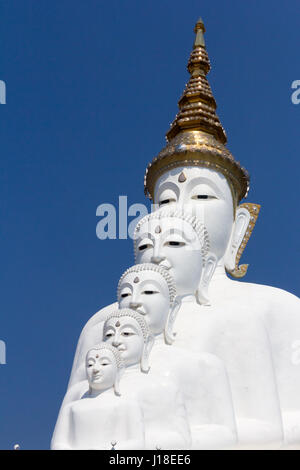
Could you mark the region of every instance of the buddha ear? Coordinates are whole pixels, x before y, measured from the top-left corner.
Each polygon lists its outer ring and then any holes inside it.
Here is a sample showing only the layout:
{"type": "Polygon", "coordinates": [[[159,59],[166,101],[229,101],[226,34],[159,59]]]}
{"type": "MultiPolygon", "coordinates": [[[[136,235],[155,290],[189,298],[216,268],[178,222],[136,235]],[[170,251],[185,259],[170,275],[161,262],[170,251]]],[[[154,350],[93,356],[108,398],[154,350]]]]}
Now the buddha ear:
{"type": "Polygon", "coordinates": [[[209,252],[206,258],[205,263],[203,267],[200,280],[196,294],[196,299],[199,304],[206,305],[210,305],[208,297],[208,288],[216,267],[217,263],[217,258],[215,254],[209,252]]]}
{"type": "Polygon", "coordinates": [[[121,396],[120,387],[120,380],[125,370],[125,368],[124,367],[120,367],[117,371],[114,386],[114,391],[117,396],[121,396]]]}
{"type": "Polygon", "coordinates": [[[154,337],[153,335],[149,335],[144,345],[144,347],[141,360],[141,371],[145,373],[148,373],[150,369],[149,362],[149,358],[152,348],[154,344],[154,337]]]}
{"type": "Polygon", "coordinates": [[[246,273],[248,268],[248,264],[238,265],[242,254],[250,237],[257,220],[261,205],[249,203],[244,203],[237,208],[235,221],[230,240],[224,259],[226,271],[235,278],[242,278],[246,273]]]}
{"type": "Polygon", "coordinates": [[[169,311],[169,313],[167,318],[164,332],[165,342],[166,344],[170,345],[174,342],[176,335],[173,331],[174,324],[181,304],[178,300],[175,300],[172,306],[169,311]]]}

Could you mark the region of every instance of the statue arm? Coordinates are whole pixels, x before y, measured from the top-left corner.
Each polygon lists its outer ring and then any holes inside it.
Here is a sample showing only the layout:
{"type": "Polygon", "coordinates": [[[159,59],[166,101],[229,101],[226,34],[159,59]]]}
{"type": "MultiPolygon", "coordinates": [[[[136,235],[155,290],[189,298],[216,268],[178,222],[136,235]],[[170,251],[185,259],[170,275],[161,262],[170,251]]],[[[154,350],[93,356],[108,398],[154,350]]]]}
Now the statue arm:
{"type": "Polygon", "coordinates": [[[128,437],[122,446],[122,450],[137,450],[145,448],[145,429],[144,418],[143,414],[142,409],[137,403],[133,403],[126,407],[126,413],[128,416],[128,437]]]}
{"type": "Polygon", "coordinates": [[[66,406],[61,410],[55,429],[52,439],[51,444],[51,450],[72,450],[70,443],[70,428],[71,410],[71,406],[66,406]]]}
{"type": "Polygon", "coordinates": [[[80,399],[82,396],[89,388],[87,379],[76,384],[67,391],[60,409],[56,424],[51,443],[51,450],[55,445],[55,450],[59,450],[57,446],[65,445],[67,444],[62,444],[69,432],[70,412],[70,407],[72,403],[80,399]]]}

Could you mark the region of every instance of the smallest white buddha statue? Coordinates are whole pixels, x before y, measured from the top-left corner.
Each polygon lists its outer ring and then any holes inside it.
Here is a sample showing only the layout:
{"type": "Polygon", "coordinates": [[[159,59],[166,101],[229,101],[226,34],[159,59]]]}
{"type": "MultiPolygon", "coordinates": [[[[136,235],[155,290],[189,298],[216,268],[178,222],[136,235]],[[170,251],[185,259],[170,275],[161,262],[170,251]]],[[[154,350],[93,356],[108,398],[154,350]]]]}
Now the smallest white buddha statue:
{"type": "Polygon", "coordinates": [[[52,450],[110,450],[113,442],[118,449],[144,449],[144,429],[142,411],[138,404],[129,397],[121,397],[119,382],[124,370],[124,364],[119,351],[108,343],[101,343],[88,351],[86,358],[86,368],[88,389],[79,400],[73,401],[63,409],[59,424],[55,430],[51,445],[52,450]]]}

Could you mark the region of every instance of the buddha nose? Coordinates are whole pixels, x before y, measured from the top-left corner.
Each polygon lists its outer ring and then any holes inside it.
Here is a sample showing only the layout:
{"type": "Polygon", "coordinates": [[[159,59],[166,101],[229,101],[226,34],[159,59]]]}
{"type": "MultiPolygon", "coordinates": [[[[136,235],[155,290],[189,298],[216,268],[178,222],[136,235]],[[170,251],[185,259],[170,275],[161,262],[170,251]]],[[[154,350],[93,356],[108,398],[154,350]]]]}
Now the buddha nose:
{"type": "Polygon", "coordinates": [[[158,264],[160,264],[165,258],[164,254],[163,253],[163,248],[160,243],[156,243],[154,247],[153,254],[153,256],[151,256],[151,263],[158,264]]]}
{"type": "Polygon", "coordinates": [[[120,345],[120,339],[118,334],[116,334],[113,339],[112,344],[112,346],[116,347],[120,345]]]}
{"type": "Polygon", "coordinates": [[[159,264],[164,260],[167,258],[164,256],[152,256],[151,259],[151,263],[158,264],[159,264]]]}
{"type": "Polygon", "coordinates": [[[136,309],[142,306],[142,304],[138,302],[134,301],[136,302],[130,302],[129,308],[136,309]]]}

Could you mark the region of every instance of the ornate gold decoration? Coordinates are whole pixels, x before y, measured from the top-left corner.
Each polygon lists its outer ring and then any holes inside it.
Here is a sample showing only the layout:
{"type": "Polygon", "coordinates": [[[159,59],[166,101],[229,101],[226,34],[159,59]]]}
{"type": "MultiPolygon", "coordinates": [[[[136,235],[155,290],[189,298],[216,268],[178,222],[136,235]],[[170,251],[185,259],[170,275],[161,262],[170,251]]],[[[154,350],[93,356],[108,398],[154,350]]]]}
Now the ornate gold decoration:
{"type": "Polygon", "coordinates": [[[247,272],[249,264],[243,264],[239,266],[239,262],[242,255],[249,240],[257,220],[260,210],[261,206],[259,204],[249,203],[244,203],[239,206],[241,208],[243,207],[249,211],[250,215],[250,220],[244,236],[242,241],[238,249],[235,262],[235,268],[232,270],[226,270],[226,272],[235,278],[240,278],[244,277],[247,272]]]}
{"type": "Polygon", "coordinates": [[[191,76],[178,103],[179,111],[166,135],[168,143],[147,167],[144,182],[146,195],[153,199],[155,184],[160,175],[169,169],[185,165],[189,166],[194,165],[212,168],[223,173],[233,186],[238,202],[247,195],[249,187],[249,177],[248,173],[233,156],[225,146],[227,139],[225,132],[216,113],[217,106],[206,76],[210,69],[210,64],[205,45],[204,36],[205,28],[203,22],[200,18],[195,27],[196,39],[187,67],[191,76]]]}

